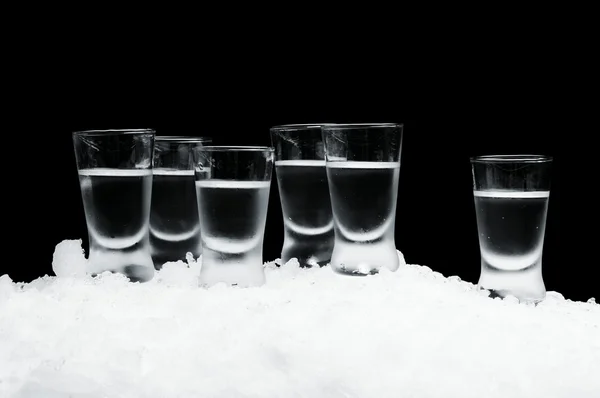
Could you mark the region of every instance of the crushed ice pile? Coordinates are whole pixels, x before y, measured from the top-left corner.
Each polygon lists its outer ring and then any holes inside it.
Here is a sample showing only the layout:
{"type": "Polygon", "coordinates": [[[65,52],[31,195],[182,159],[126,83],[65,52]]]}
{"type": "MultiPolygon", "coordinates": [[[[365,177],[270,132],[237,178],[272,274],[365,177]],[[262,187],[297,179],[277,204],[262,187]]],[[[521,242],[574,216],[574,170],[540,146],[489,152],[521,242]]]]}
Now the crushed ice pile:
{"type": "Polygon", "coordinates": [[[86,264],[79,241],[64,241],[55,248],[54,271],[63,275],[73,269],[73,277],[44,277],[27,284],[15,283],[6,275],[0,276],[0,397],[203,397],[370,398],[405,397],[600,398],[600,306],[593,301],[573,302],[552,291],[539,306],[520,304],[514,299],[491,299],[473,285],[454,277],[445,277],[422,265],[404,265],[396,272],[363,277],[350,277],[334,274],[330,268],[302,269],[293,261],[278,268],[274,263],[266,263],[267,285],[244,289],[219,285],[209,289],[197,287],[198,266],[194,261],[170,263],[148,284],[131,283],[119,275],[106,273],[94,278],[80,274],[86,264]]]}

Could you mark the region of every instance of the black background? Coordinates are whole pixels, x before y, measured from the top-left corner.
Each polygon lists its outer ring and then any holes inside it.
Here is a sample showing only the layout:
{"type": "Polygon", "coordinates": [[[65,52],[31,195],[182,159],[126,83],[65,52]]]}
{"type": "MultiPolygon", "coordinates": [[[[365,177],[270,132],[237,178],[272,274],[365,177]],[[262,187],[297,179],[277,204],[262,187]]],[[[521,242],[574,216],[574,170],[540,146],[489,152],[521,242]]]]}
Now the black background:
{"type": "MultiPolygon", "coordinates": [[[[54,246],[64,239],[82,239],[87,246],[87,235],[70,133],[75,130],[118,128],[154,128],[158,135],[210,135],[216,145],[270,145],[269,126],[290,123],[350,122],[395,122],[405,124],[396,226],[396,244],[408,262],[426,265],[447,276],[456,275],[476,284],[480,265],[469,156],[484,154],[513,153],[547,154],[555,157],[542,270],[547,290],[555,290],[574,300],[585,300],[598,294],[593,279],[584,277],[590,268],[586,262],[564,260],[567,253],[561,231],[561,196],[565,195],[563,172],[574,157],[566,150],[564,129],[556,122],[569,98],[556,96],[556,68],[549,69],[545,59],[502,58],[491,55],[481,59],[438,56],[410,65],[370,61],[365,69],[355,64],[345,68],[329,63],[308,64],[295,59],[294,69],[281,62],[264,62],[258,67],[207,71],[188,68],[153,69],[154,73],[141,73],[138,64],[77,65],[82,69],[64,79],[25,84],[26,93],[15,99],[15,115],[20,121],[19,134],[5,135],[6,156],[14,156],[21,172],[10,175],[4,198],[9,201],[14,236],[6,250],[21,253],[18,261],[4,261],[0,273],[8,273],[14,281],[28,281],[52,272],[51,265],[54,246]]],[[[283,228],[276,181],[273,177],[264,248],[264,261],[278,258],[282,246],[283,228]]]]}

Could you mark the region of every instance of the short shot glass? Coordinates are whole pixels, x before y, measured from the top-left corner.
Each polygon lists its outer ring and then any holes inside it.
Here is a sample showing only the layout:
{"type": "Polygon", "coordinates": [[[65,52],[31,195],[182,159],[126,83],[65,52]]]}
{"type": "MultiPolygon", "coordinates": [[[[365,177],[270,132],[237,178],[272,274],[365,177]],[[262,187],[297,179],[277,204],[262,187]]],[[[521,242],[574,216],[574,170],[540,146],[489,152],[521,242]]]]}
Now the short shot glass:
{"type": "Polygon", "coordinates": [[[479,287],[489,290],[493,296],[505,297],[511,295],[523,302],[539,302],[545,298],[546,290],[542,275],[542,257],[550,192],[552,157],[539,155],[489,155],[470,158],[473,181],[473,191],[481,259],[481,271],[478,283],[479,287]]]}
{"type": "Polygon", "coordinates": [[[89,239],[88,273],[95,275],[106,271],[122,273],[132,281],[145,282],[153,278],[155,271],[150,253],[149,236],[149,219],[151,202],[153,155],[155,132],[149,129],[139,130],[93,130],[74,132],[72,136],[89,239]]]}
{"type": "Polygon", "coordinates": [[[274,149],[270,147],[246,147],[204,146],[194,150],[195,156],[197,200],[202,244],[202,260],[199,283],[203,286],[211,286],[218,283],[224,283],[241,287],[261,286],[265,283],[263,256],[263,243],[269,197],[274,156],[274,149]]]}
{"type": "Polygon", "coordinates": [[[200,224],[198,213],[195,182],[194,149],[212,143],[212,139],[208,137],[174,136],[155,136],[152,196],[150,216],[150,245],[155,268],[160,269],[164,263],[172,261],[185,261],[188,252],[196,259],[201,255],[200,224]]]}
{"type": "Polygon", "coordinates": [[[325,144],[326,164],[334,224],[335,240],[331,263],[333,270],[341,274],[356,275],[376,274],[382,267],[395,272],[399,267],[399,260],[395,242],[395,223],[400,167],[403,126],[398,124],[378,123],[374,124],[340,124],[323,126],[322,131],[325,144]]]}

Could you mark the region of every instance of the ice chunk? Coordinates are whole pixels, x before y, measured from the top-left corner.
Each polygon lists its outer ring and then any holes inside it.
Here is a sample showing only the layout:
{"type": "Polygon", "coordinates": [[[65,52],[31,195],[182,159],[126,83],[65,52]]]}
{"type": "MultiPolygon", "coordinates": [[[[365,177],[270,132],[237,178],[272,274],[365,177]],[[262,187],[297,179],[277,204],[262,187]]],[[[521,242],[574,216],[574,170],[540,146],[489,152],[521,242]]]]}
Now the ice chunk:
{"type": "MultiPolygon", "coordinates": [[[[45,277],[27,284],[16,284],[7,276],[0,277],[0,397],[256,397],[367,398],[416,397],[515,398],[560,397],[597,398],[600,388],[600,306],[593,300],[577,303],[556,292],[548,292],[547,299],[537,305],[520,304],[516,299],[491,298],[473,284],[456,277],[447,277],[424,266],[405,264],[394,273],[383,269],[378,275],[346,276],[334,273],[330,267],[300,268],[296,260],[265,264],[267,283],[259,288],[243,289],[221,285],[206,289],[197,286],[198,262],[188,258],[188,262],[169,263],[147,284],[132,283],[118,274],[104,273],[96,277],[77,278],[45,277]]],[[[80,260],[81,247],[66,243],[56,249],[63,257],[80,260]]]]}
{"type": "Polygon", "coordinates": [[[165,284],[171,286],[199,286],[199,267],[196,261],[188,257],[186,264],[182,261],[172,262],[168,262],[163,265],[160,271],[155,276],[153,282],[165,284]]]}
{"type": "Polygon", "coordinates": [[[0,302],[4,298],[8,297],[14,291],[15,287],[12,280],[9,276],[10,275],[5,274],[5,275],[0,276],[0,302]]]}
{"type": "Polygon", "coordinates": [[[53,256],[52,268],[56,276],[61,277],[82,277],[86,275],[87,265],[87,260],[85,257],[85,253],[81,246],[82,242],[80,238],[79,240],[64,240],[56,246],[53,256]]]}

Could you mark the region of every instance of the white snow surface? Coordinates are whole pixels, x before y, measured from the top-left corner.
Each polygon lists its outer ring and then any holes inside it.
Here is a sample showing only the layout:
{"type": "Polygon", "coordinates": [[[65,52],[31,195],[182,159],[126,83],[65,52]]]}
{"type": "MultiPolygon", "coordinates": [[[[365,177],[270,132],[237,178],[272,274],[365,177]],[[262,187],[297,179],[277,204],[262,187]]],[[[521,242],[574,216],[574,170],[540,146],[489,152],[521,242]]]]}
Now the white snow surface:
{"type": "Polygon", "coordinates": [[[198,287],[199,264],[194,261],[169,263],[148,283],[131,283],[122,275],[106,273],[93,278],[82,273],[86,262],[80,240],[65,240],[55,247],[53,268],[58,276],[46,276],[25,284],[13,282],[7,274],[0,277],[0,397],[87,398],[105,397],[326,398],[448,397],[507,398],[596,398],[600,397],[600,306],[592,298],[587,302],[570,301],[557,292],[549,292],[545,301],[537,305],[521,304],[515,298],[493,299],[474,285],[454,277],[445,277],[425,266],[403,263],[398,271],[360,277],[335,274],[330,267],[301,269],[294,259],[278,268],[275,262],[265,263],[266,285],[253,288],[228,287],[222,284],[209,288],[198,287]]]}

